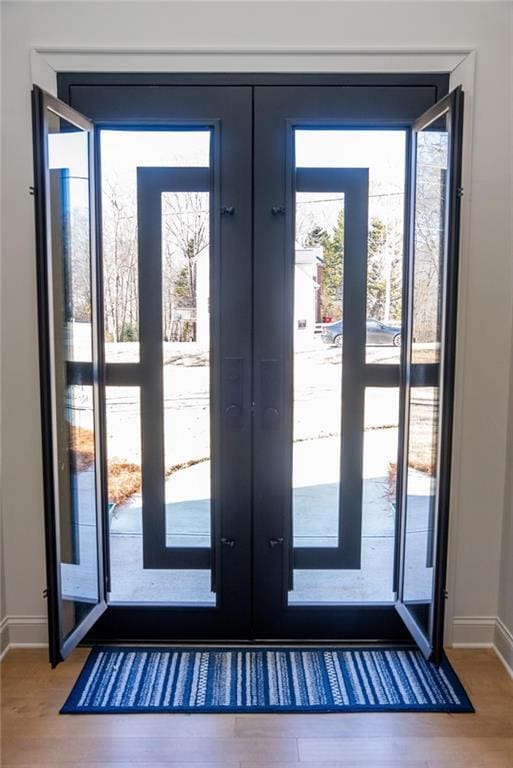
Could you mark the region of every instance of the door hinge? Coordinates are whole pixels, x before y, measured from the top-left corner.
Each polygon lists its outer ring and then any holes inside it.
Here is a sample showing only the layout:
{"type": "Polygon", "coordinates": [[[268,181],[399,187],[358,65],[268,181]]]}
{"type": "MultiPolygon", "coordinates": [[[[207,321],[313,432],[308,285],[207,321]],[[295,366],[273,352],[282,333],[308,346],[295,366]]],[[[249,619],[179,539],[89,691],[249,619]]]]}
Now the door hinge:
{"type": "Polygon", "coordinates": [[[447,589],[445,587],[442,591],[442,595],[444,599],[448,599],[449,595],[449,593],[447,589]]]}
{"type": "Polygon", "coordinates": [[[35,196],[36,192],[36,190],[34,186],[29,186],[29,193],[31,196],[35,196]]]}
{"type": "Polygon", "coordinates": [[[464,191],[463,187],[458,187],[457,190],[457,195],[460,199],[461,198],[464,196],[464,191]]]}
{"type": "Polygon", "coordinates": [[[46,587],[43,591],[43,598],[46,599],[47,599],[48,595],[48,590],[46,587]]]}

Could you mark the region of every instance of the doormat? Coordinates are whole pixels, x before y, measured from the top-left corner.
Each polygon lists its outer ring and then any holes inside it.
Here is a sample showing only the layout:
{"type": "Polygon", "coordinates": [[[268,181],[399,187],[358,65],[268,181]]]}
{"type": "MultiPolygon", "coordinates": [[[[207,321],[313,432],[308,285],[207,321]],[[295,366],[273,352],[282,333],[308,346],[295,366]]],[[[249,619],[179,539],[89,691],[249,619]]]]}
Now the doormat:
{"type": "Polygon", "coordinates": [[[69,697],[61,710],[62,714],[163,713],[200,713],[387,712],[474,712],[473,707],[456,674],[445,657],[439,668],[426,662],[420,651],[412,649],[314,648],[246,648],[94,647],[69,697]]]}

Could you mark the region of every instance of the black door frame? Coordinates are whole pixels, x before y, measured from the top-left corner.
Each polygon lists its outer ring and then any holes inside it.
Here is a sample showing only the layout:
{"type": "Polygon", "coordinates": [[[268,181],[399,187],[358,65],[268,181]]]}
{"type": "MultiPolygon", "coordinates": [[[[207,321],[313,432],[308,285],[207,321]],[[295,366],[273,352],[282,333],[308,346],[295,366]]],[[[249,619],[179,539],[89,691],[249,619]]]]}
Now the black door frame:
{"type": "Polygon", "coordinates": [[[403,431],[402,471],[401,476],[404,488],[399,498],[401,505],[399,540],[399,556],[397,560],[397,610],[423,654],[437,664],[442,661],[445,606],[447,595],[446,587],[454,412],[458,281],[461,199],[463,192],[461,185],[464,93],[459,86],[419,117],[412,127],[412,144],[410,162],[410,208],[404,314],[407,332],[402,352],[402,370],[403,416],[406,427],[403,431]],[[416,135],[444,115],[448,116],[447,126],[448,142],[447,196],[444,213],[444,226],[446,241],[443,246],[443,270],[441,280],[442,295],[440,316],[441,332],[441,357],[438,363],[412,363],[411,358],[413,324],[415,241],[416,171],[417,167],[415,147],[416,135]],[[404,578],[408,491],[407,487],[410,393],[411,387],[433,387],[439,390],[438,418],[440,426],[436,456],[436,470],[437,486],[432,514],[433,535],[428,545],[428,557],[434,569],[431,601],[425,606],[428,613],[427,631],[422,626],[404,599],[404,578]]]}
{"type": "Polygon", "coordinates": [[[36,255],[41,424],[47,589],[45,593],[48,609],[49,655],[52,668],[64,660],[107,609],[105,584],[104,559],[101,555],[104,544],[103,519],[101,420],[101,371],[100,354],[101,346],[98,287],[100,283],[98,253],[95,248],[94,161],[94,126],[78,112],[35,86],[32,95],[34,172],[34,198],[36,229],[36,255]],[[50,201],[50,176],[47,138],[49,133],[49,112],[85,132],[88,137],[88,185],[90,254],[89,263],[91,290],[91,362],[65,361],[65,386],[85,384],[91,387],[93,395],[94,467],[95,476],[97,572],[98,598],[94,607],[81,621],[75,608],[76,627],[66,636],[64,630],[61,561],[59,471],[58,449],[59,435],[56,426],[56,364],[54,324],[53,284],[55,280],[50,201]]]}
{"type": "MultiPolygon", "coordinates": [[[[133,99],[128,113],[120,114],[120,103],[114,104],[105,88],[111,87],[118,91],[126,86],[188,86],[191,91],[210,86],[250,86],[254,88],[261,86],[287,87],[296,86],[337,86],[344,89],[354,110],[361,110],[366,103],[368,117],[366,125],[380,123],[389,127],[410,126],[422,109],[415,105],[421,94],[426,104],[435,103],[448,89],[448,75],[431,74],[397,75],[283,74],[136,74],[62,73],[58,76],[59,96],[103,123],[103,127],[121,127],[134,122],[140,129],[145,122],[153,127],[161,120],[165,121],[161,113],[156,119],[135,120],[133,99]],[[381,89],[381,99],[377,101],[372,98],[372,86],[381,89]],[[405,106],[409,100],[413,107],[409,113],[405,106]]],[[[174,612],[176,618],[176,632],[168,626],[155,627],[161,613],[155,606],[139,606],[130,609],[131,616],[129,620],[125,609],[118,606],[110,606],[106,614],[89,635],[89,639],[131,639],[136,640],[159,639],[245,639],[247,635],[238,635],[235,625],[229,620],[225,621],[220,635],[217,621],[204,621],[202,612],[192,606],[174,612]],[[134,636],[133,627],[138,626],[138,633],[134,636]]],[[[367,639],[379,640],[408,638],[401,621],[394,622],[388,606],[375,606],[375,615],[383,614],[377,625],[382,629],[378,637],[367,634],[367,639]]],[[[347,610],[348,623],[344,628],[344,634],[353,638],[360,637],[356,627],[361,606],[349,606],[347,610]]],[[[331,637],[338,636],[342,628],[340,622],[329,617],[333,610],[321,608],[331,637]]],[[[118,376],[107,367],[107,383],[118,383],[118,376]]],[[[289,636],[302,637],[309,622],[301,621],[297,633],[289,636]]],[[[252,364],[253,381],[252,392],[256,392],[256,365],[252,364]]],[[[353,121],[356,128],[365,124],[365,115],[353,121]]],[[[395,372],[388,371],[389,386],[396,382],[395,372]]],[[[370,380],[377,382],[378,373],[369,369],[370,380]]],[[[264,354],[257,359],[274,359],[264,354]]],[[[352,121],[349,117],[343,121],[346,126],[352,121]]],[[[255,221],[250,228],[254,232],[257,228],[255,221]]],[[[223,199],[230,206],[234,200],[223,199]]]]}

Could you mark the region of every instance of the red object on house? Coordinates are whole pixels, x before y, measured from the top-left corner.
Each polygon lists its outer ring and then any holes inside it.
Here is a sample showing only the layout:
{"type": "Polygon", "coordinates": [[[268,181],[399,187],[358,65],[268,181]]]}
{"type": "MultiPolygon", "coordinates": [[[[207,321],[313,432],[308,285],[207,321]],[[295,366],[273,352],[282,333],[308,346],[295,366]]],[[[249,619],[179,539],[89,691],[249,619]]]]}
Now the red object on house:
{"type": "Polygon", "coordinates": [[[332,321],[332,317],[330,316],[323,316],[322,321],[322,323],[331,323],[332,321]]]}

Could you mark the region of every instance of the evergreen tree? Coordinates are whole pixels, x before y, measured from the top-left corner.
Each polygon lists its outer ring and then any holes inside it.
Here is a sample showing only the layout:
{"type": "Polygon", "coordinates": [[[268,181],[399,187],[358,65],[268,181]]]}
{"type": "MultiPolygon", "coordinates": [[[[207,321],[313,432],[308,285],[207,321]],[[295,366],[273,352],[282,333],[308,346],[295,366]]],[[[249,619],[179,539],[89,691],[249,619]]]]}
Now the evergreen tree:
{"type": "MultiPolygon", "coordinates": [[[[367,316],[386,321],[400,320],[401,298],[401,284],[402,244],[391,243],[392,234],[387,231],[387,226],[379,217],[374,217],[370,223],[368,246],[367,281],[367,316]]],[[[308,247],[323,247],[323,262],[320,279],[321,315],[331,317],[334,322],[343,316],[343,267],[344,245],[344,212],[340,211],[331,233],[319,226],[314,227],[307,236],[305,244],[308,247]]]]}
{"type": "Polygon", "coordinates": [[[343,258],[344,236],[344,212],[340,210],[335,225],[331,234],[321,227],[316,227],[312,229],[307,238],[306,245],[310,247],[315,246],[323,246],[323,262],[321,270],[320,289],[321,315],[330,317],[334,320],[341,319],[343,312],[343,258]]]}
{"type": "Polygon", "coordinates": [[[368,244],[367,287],[367,316],[378,319],[384,319],[385,315],[386,293],[386,277],[384,267],[383,251],[386,240],[386,226],[379,218],[373,218],[370,225],[368,244]]]}

